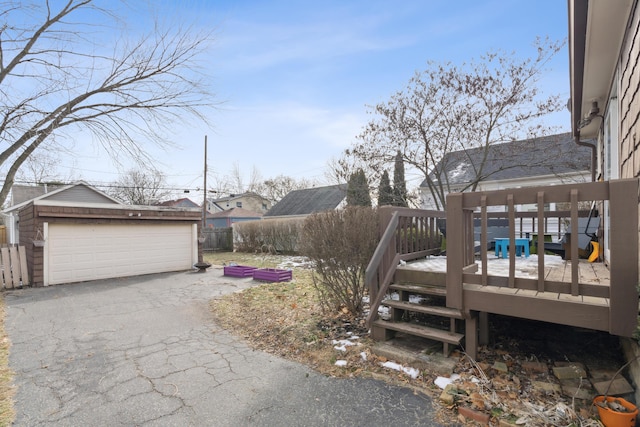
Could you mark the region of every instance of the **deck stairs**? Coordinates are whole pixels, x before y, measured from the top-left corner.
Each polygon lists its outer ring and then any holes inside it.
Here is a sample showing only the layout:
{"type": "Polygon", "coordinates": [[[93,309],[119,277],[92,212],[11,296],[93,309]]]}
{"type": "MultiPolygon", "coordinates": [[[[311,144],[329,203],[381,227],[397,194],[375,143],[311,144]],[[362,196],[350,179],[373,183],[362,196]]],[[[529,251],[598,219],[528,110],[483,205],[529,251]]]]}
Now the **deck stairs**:
{"type": "Polygon", "coordinates": [[[396,271],[394,282],[390,286],[390,293],[397,294],[397,298],[388,298],[382,301],[382,307],[389,307],[389,316],[384,319],[379,318],[372,323],[372,336],[377,341],[386,341],[405,335],[419,337],[425,339],[425,347],[430,346],[427,340],[436,341],[442,343],[444,356],[448,356],[453,348],[460,346],[464,338],[463,313],[459,310],[446,307],[445,273],[436,273],[417,270],[408,268],[399,267],[396,271]]]}

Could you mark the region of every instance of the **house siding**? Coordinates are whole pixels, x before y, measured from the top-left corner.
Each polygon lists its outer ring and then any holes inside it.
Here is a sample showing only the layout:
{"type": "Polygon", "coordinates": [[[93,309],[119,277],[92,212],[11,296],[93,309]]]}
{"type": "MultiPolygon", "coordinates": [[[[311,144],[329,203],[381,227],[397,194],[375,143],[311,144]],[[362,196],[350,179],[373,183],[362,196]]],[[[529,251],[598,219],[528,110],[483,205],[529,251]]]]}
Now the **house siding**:
{"type": "Polygon", "coordinates": [[[620,127],[619,148],[620,178],[640,177],[640,93],[637,89],[640,85],[640,12],[636,3],[627,27],[627,31],[621,48],[619,64],[620,127]]]}
{"type": "MultiPolygon", "coordinates": [[[[131,207],[113,208],[46,206],[30,203],[19,211],[20,245],[25,246],[26,251],[29,275],[31,279],[32,286],[42,286],[44,282],[44,248],[34,246],[32,242],[36,235],[38,229],[44,230],[44,223],[57,224],[155,224],[175,223],[177,221],[189,221],[197,224],[199,234],[201,223],[201,213],[193,210],[159,210],[137,209],[131,207]]],[[[202,255],[202,245],[198,245],[198,260],[202,255]]]]}

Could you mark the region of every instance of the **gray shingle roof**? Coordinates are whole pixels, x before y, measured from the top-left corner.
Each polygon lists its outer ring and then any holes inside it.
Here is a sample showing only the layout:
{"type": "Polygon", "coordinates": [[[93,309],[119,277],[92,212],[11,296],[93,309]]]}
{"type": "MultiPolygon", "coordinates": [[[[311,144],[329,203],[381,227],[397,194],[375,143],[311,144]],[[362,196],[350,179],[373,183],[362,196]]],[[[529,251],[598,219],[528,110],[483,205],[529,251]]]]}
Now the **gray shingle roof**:
{"type": "Polygon", "coordinates": [[[297,215],[306,215],[318,212],[332,210],[339,206],[346,197],[347,186],[344,184],[329,186],[304,189],[291,191],[268,211],[263,217],[267,217],[297,215]]]}
{"type": "Polygon", "coordinates": [[[11,206],[13,206],[38,197],[57,189],[64,185],[26,185],[14,184],[11,189],[11,206]]]}
{"type": "MultiPolygon", "coordinates": [[[[489,148],[486,162],[482,171],[483,181],[492,181],[562,174],[570,172],[589,171],[591,166],[591,151],[588,147],[579,146],[575,143],[570,133],[555,135],[494,145],[489,148]]],[[[484,152],[483,148],[447,153],[438,166],[446,171],[450,185],[457,185],[469,183],[475,178],[476,174],[474,166],[480,166],[484,152]]],[[[425,180],[420,186],[426,188],[427,184],[425,180]]]]}
{"type": "Polygon", "coordinates": [[[236,207],[231,209],[219,212],[213,213],[214,214],[208,213],[206,218],[260,218],[263,216],[261,213],[257,213],[246,209],[236,207]]]}

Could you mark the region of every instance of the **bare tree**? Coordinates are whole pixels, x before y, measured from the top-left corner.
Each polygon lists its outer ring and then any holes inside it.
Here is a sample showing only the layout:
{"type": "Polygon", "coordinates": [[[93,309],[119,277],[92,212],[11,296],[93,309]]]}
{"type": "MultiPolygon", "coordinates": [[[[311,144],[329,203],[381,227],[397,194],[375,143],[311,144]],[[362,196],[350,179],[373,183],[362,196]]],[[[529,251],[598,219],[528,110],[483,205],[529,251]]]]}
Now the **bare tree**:
{"type": "Polygon", "coordinates": [[[488,178],[484,165],[490,146],[524,137],[541,136],[552,130],[544,125],[540,119],[547,114],[559,110],[562,106],[558,96],[542,97],[537,86],[546,65],[564,44],[547,40],[537,40],[535,44],[537,55],[531,59],[519,59],[513,54],[489,52],[478,60],[458,66],[450,63],[438,64],[430,62],[426,70],[415,74],[405,89],[394,94],[389,101],[376,105],[371,112],[376,115],[366,126],[352,148],[346,151],[346,156],[357,158],[378,171],[393,163],[399,150],[405,164],[419,171],[439,208],[445,208],[445,196],[450,190],[445,172],[450,169],[441,163],[446,153],[481,148],[485,154],[479,162],[469,162],[468,167],[473,168],[474,177],[463,191],[476,189],[480,182],[488,178]]]}
{"type": "Polygon", "coordinates": [[[170,195],[169,191],[166,187],[166,178],[161,172],[157,171],[130,170],[122,176],[110,186],[109,194],[113,197],[127,204],[140,205],[151,205],[159,202],[170,195]]]}
{"type": "Polygon", "coordinates": [[[257,167],[253,166],[248,183],[246,184],[241,168],[238,162],[235,162],[231,171],[230,170],[230,175],[226,176],[222,181],[227,192],[234,194],[241,194],[247,192],[254,192],[259,193],[262,177],[257,167]]]}
{"type": "Polygon", "coordinates": [[[32,184],[51,183],[67,183],[78,179],[71,174],[63,175],[59,169],[62,160],[58,152],[50,150],[46,151],[37,151],[27,158],[16,174],[16,180],[32,184]]]}
{"type": "Polygon", "coordinates": [[[289,193],[294,190],[309,188],[315,185],[315,182],[310,180],[304,179],[297,180],[291,177],[283,175],[279,175],[264,181],[257,187],[257,192],[274,203],[276,203],[289,193]]]}
{"type": "Polygon", "coordinates": [[[197,62],[207,47],[211,34],[182,29],[179,25],[163,31],[158,23],[137,41],[121,40],[112,46],[104,44],[107,37],[101,38],[97,33],[101,27],[117,34],[118,17],[94,4],[92,0],[65,0],[64,3],[36,0],[19,2],[7,1],[0,4],[0,168],[6,169],[5,181],[0,191],[0,202],[4,201],[20,167],[44,141],[65,136],[72,143],[74,134],[88,131],[114,159],[125,157],[148,161],[144,148],[138,141],[144,138],[159,144],[167,144],[166,136],[176,121],[191,118],[205,120],[200,108],[212,105],[204,77],[197,73],[197,62]],[[83,24],[89,14],[98,21],[83,24]]]}

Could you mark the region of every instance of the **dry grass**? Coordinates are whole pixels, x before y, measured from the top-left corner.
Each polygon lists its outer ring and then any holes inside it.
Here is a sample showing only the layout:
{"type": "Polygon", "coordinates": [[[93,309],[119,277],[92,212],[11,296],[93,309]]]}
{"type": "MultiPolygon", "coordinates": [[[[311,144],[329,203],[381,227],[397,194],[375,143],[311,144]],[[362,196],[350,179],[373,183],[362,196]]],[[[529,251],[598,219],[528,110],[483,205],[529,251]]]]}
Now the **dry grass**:
{"type": "MultiPolygon", "coordinates": [[[[415,380],[401,372],[382,368],[381,364],[385,359],[374,355],[370,350],[372,344],[363,320],[350,318],[341,310],[331,313],[323,313],[317,299],[310,270],[299,267],[293,267],[293,282],[266,283],[211,301],[211,312],[219,324],[244,339],[254,348],[305,364],[323,374],[339,377],[367,376],[406,386],[431,396],[436,404],[438,419],[444,424],[456,423],[467,424],[465,420],[458,417],[456,409],[459,404],[474,405],[463,399],[453,404],[437,404],[441,391],[434,383],[437,374],[423,369],[415,380]],[[345,352],[337,350],[334,341],[348,338],[358,334],[357,345],[347,347],[345,352]],[[346,367],[335,366],[337,360],[346,360],[346,367]]],[[[530,348],[524,344],[536,345],[537,341],[528,339],[529,328],[539,328],[538,324],[530,325],[526,323],[516,328],[526,335],[513,339],[498,328],[494,332],[499,339],[492,348],[482,347],[480,357],[481,369],[457,350],[451,356],[458,358],[455,371],[464,377],[460,387],[471,396],[477,396],[477,386],[473,380],[481,370],[482,375],[486,372],[494,394],[502,392],[500,384],[521,384],[509,392],[519,391],[502,403],[488,402],[479,406],[481,411],[490,408],[493,421],[509,416],[527,414],[531,422],[526,425],[550,425],[539,421],[531,408],[532,402],[544,409],[543,414],[556,414],[558,404],[573,408],[572,400],[564,396],[539,391],[530,386],[533,374],[520,366],[533,354],[544,354],[543,349],[534,347],[530,348]],[[508,376],[491,368],[496,361],[507,362],[510,366],[508,376]]],[[[215,265],[232,262],[239,264],[271,268],[279,267],[286,257],[231,253],[207,254],[205,260],[215,265]]],[[[585,427],[594,421],[589,410],[577,404],[575,410],[580,412],[578,417],[573,410],[567,413],[585,427]]],[[[536,374],[538,381],[557,382],[551,372],[536,374]]],[[[544,362],[551,366],[554,360],[565,360],[557,356],[548,360],[545,355],[544,362]]],[[[571,425],[567,422],[553,425],[571,425]]],[[[563,336],[558,330],[560,343],[563,336]]]]}
{"type": "Polygon", "coordinates": [[[14,373],[9,367],[9,356],[10,342],[4,328],[5,314],[5,308],[4,299],[0,295],[0,426],[7,426],[11,424],[15,418],[14,402],[13,399],[15,390],[13,386],[13,381],[14,373]]]}
{"type": "MultiPolygon", "coordinates": [[[[395,382],[408,383],[409,377],[395,371],[385,371],[380,366],[381,359],[371,353],[370,348],[373,342],[369,339],[363,319],[350,318],[343,309],[330,314],[322,311],[312,281],[311,270],[301,267],[294,267],[292,282],[266,283],[211,301],[210,305],[213,316],[220,325],[245,339],[254,348],[305,364],[322,373],[338,377],[345,377],[358,375],[377,376],[383,372],[387,374],[385,379],[395,382]],[[334,340],[347,339],[354,336],[361,338],[351,340],[358,345],[347,346],[345,352],[336,350],[334,340]],[[340,367],[335,365],[336,360],[347,360],[347,367],[340,367]],[[367,356],[363,359],[362,353],[367,356]]],[[[214,253],[205,255],[205,260],[214,265],[233,263],[269,268],[278,267],[288,257],[237,253],[214,253]]]]}

